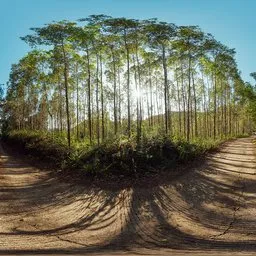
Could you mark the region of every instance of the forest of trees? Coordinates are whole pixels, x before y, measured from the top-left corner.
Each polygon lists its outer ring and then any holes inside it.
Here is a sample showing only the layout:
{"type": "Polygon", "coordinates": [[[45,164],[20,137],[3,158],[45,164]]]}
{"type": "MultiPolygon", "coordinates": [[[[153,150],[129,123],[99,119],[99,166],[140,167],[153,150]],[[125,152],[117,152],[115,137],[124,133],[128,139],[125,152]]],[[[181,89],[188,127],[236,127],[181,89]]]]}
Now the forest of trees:
{"type": "Polygon", "coordinates": [[[54,22],[39,28],[32,28],[32,34],[21,38],[31,46],[33,50],[12,66],[6,97],[5,114],[8,129],[33,130],[46,131],[50,133],[65,136],[69,147],[74,142],[84,141],[96,145],[108,139],[122,137],[133,138],[139,143],[144,137],[165,136],[179,138],[190,141],[196,138],[207,139],[223,138],[251,132],[253,128],[253,106],[254,87],[242,80],[235,59],[235,50],[229,48],[218,41],[210,33],[205,33],[197,26],[178,26],[168,23],[160,22],[156,19],[142,20],[123,18],[114,18],[103,15],[92,15],[77,22],[68,21],[54,22]]]}

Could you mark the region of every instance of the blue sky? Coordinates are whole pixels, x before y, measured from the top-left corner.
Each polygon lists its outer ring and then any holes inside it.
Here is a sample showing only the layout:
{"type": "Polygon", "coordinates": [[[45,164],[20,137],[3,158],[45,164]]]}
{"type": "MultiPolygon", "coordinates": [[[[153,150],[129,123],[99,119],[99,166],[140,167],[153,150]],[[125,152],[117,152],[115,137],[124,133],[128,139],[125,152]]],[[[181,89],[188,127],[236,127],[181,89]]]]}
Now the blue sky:
{"type": "Polygon", "coordinates": [[[206,32],[213,34],[215,38],[228,46],[232,48],[236,48],[237,53],[236,57],[238,66],[242,73],[242,78],[246,81],[252,81],[249,75],[250,72],[256,71],[256,55],[255,51],[256,41],[256,32],[255,34],[256,22],[255,16],[256,10],[256,0],[126,0],[22,0],[0,0],[0,15],[1,19],[0,30],[1,37],[0,42],[1,55],[0,56],[0,83],[6,83],[9,75],[11,64],[16,62],[29,51],[29,47],[18,38],[30,33],[29,28],[41,26],[54,20],[56,21],[65,19],[76,20],[94,14],[106,14],[115,17],[129,17],[141,19],[156,17],[160,20],[175,23],[178,25],[199,25],[206,32]]]}

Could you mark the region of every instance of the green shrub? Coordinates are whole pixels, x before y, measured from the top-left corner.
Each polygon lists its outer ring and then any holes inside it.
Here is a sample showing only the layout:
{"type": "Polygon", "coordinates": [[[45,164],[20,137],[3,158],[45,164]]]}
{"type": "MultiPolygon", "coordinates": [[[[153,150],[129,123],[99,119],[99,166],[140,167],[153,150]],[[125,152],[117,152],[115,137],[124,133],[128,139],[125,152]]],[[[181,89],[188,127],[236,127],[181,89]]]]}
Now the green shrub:
{"type": "Polygon", "coordinates": [[[33,131],[12,131],[3,138],[10,144],[15,145],[16,149],[28,154],[36,157],[53,164],[57,167],[73,172],[78,172],[82,174],[94,177],[97,176],[112,175],[133,176],[142,175],[148,172],[157,172],[163,169],[171,170],[178,164],[192,160],[210,150],[217,148],[219,144],[228,139],[219,139],[215,140],[211,139],[196,139],[188,142],[184,139],[172,138],[164,136],[152,137],[151,138],[144,136],[138,145],[135,135],[129,139],[123,136],[112,140],[108,140],[98,146],[91,145],[86,140],[81,142],[73,141],[71,150],[68,148],[66,138],[60,134],[52,134],[33,131]]]}

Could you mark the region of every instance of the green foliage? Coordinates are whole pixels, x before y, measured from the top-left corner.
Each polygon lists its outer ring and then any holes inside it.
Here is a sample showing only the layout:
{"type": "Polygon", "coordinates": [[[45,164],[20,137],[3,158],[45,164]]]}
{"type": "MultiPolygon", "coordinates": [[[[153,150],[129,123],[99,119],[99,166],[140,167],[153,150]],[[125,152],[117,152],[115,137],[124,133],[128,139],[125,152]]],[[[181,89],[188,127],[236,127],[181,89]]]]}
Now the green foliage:
{"type": "Polygon", "coordinates": [[[218,147],[224,140],[219,139],[215,140],[195,140],[189,143],[185,140],[176,138],[170,138],[165,136],[161,136],[149,138],[144,138],[140,144],[136,143],[136,138],[129,139],[124,136],[118,139],[107,141],[98,146],[89,146],[89,144],[81,143],[69,149],[65,141],[65,135],[56,135],[31,131],[20,130],[11,132],[3,139],[8,143],[13,145],[22,152],[33,156],[39,158],[52,164],[56,167],[64,169],[74,174],[79,172],[81,177],[85,176],[95,177],[110,176],[128,176],[130,177],[143,175],[150,172],[158,172],[163,170],[172,171],[175,167],[178,164],[190,161],[203,154],[218,147]]]}
{"type": "Polygon", "coordinates": [[[89,151],[83,151],[69,162],[69,167],[82,170],[86,173],[92,175],[101,175],[105,173],[116,175],[135,175],[143,173],[153,168],[162,167],[168,163],[175,163],[178,159],[178,153],[177,151],[170,141],[163,142],[159,141],[147,141],[142,145],[138,146],[134,140],[128,140],[124,139],[122,140],[117,140],[105,143],[92,149],[89,151]]]}
{"type": "MultiPolygon", "coordinates": [[[[234,136],[249,134],[253,131],[256,121],[256,92],[255,87],[241,79],[235,58],[235,51],[217,41],[211,34],[205,33],[197,26],[179,26],[169,23],[161,22],[156,19],[140,20],[124,18],[114,18],[103,15],[93,15],[82,20],[85,24],[78,24],[68,21],[54,22],[39,28],[32,28],[32,34],[21,38],[31,45],[44,48],[31,51],[12,67],[3,109],[4,122],[2,127],[6,140],[15,144],[23,151],[53,163],[57,166],[72,171],[80,171],[82,175],[138,175],[151,171],[156,172],[163,169],[171,170],[177,163],[189,161],[216,147],[223,141],[234,136]]],[[[255,72],[251,76],[256,78],[255,72]]]]}

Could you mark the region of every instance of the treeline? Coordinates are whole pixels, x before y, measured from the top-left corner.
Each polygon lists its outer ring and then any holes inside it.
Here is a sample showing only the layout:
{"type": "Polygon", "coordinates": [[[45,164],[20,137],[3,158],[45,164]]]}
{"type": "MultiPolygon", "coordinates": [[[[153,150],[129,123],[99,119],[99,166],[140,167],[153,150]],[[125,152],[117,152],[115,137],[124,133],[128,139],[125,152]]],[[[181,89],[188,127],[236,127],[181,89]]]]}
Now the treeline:
{"type": "Polygon", "coordinates": [[[4,111],[6,120],[5,129],[34,130],[47,131],[65,135],[69,146],[75,141],[87,141],[91,144],[99,144],[107,139],[123,136],[135,138],[138,143],[144,138],[161,135],[189,140],[197,138],[217,139],[251,132],[254,124],[253,119],[255,94],[254,87],[242,80],[235,59],[235,50],[231,49],[219,42],[210,33],[205,33],[197,26],[179,26],[154,19],[144,20],[111,17],[103,15],[92,15],[76,23],[68,21],[54,22],[39,28],[32,28],[33,33],[21,38],[34,48],[16,64],[12,66],[8,87],[4,111]]]}

